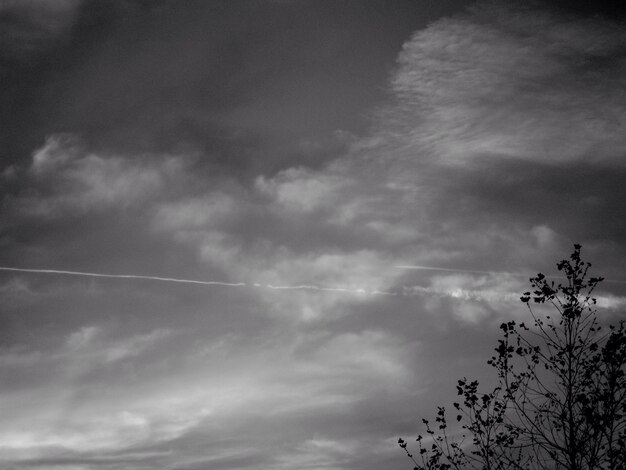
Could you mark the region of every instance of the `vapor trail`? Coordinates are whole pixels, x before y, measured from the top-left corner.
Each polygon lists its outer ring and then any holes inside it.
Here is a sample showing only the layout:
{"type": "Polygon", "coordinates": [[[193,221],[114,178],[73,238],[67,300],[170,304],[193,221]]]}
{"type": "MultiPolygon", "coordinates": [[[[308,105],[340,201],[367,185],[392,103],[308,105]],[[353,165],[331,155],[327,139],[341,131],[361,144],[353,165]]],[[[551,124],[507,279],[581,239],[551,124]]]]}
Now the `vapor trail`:
{"type": "MultiPolygon", "coordinates": [[[[518,272],[502,271],[493,271],[473,270],[454,268],[435,267],[418,265],[394,265],[393,267],[398,269],[417,270],[439,271],[446,272],[495,275],[506,275],[530,277],[537,275],[535,274],[518,272]]],[[[619,283],[626,283],[626,280],[622,279],[606,279],[605,277],[604,282],[619,283]]],[[[563,276],[547,275],[546,278],[551,279],[566,279],[563,276]]]]}
{"type": "Polygon", "coordinates": [[[202,285],[236,287],[251,287],[282,291],[293,290],[303,290],[364,295],[385,296],[395,296],[400,295],[396,292],[376,290],[369,290],[361,288],[354,288],[311,285],[307,284],[295,285],[278,285],[254,283],[250,284],[241,282],[239,283],[233,283],[218,281],[207,281],[143,275],[127,274],[111,274],[76,271],[49,269],[37,269],[6,267],[0,267],[0,271],[6,271],[45,274],[51,274],[81,276],[101,278],[124,279],[141,279],[165,282],[185,283],[189,284],[202,285]]]}
{"type": "Polygon", "coordinates": [[[0,271],[9,271],[35,273],[48,274],[55,274],[81,276],[104,278],[131,279],[141,279],[168,282],[208,285],[235,287],[242,287],[247,285],[244,283],[232,283],[217,281],[207,281],[184,279],[164,277],[127,274],[109,274],[62,270],[42,269],[12,268],[14,267],[0,267],[0,271]]]}
{"type": "Polygon", "coordinates": [[[355,294],[378,295],[398,295],[391,292],[376,290],[371,291],[359,288],[350,288],[310,285],[306,284],[300,285],[280,285],[262,284],[256,283],[252,284],[242,283],[233,283],[218,281],[207,281],[143,275],[127,274],[110,274],[76,271],[49,269],[36,269],[5,267],[0,267],[0,271],[7,271],[46,274],[53,274],[120,279],[141,279],[165,282],[188,283],[188,284],[205,285],[236,287],[251,287],[264,288],[274,290],[309,290],[355,294]]]}
{"type": "MultiPolygon", "coordinates": [[[[181,283],[210,286],[245,287],[260,288],[281,291],[306,290],[311,291],[330,292],[360,295],[385,296],[410,296],[434,294],[454,297],[475,298],[485,298],[494,294],[480,291],[442,291],[428,287],[416,286],[402,286],[399,290],[389,291],[375,289],[353,288],[337,286],[323,286],[306,284],[294,285],[278,285],[240,282],[234,283],[218,281],[210,281],[130,274],[111,274],[64,270],[5,267],[0,266],[0,271],[65,275],[117,279],[140,279],[165,282],[181,283]]],[[[523,273],[471,270],[411,265],[398,265],[394,268],[482,274],[493,274],[528,275],[523,273]]],[[[622,280],[613,280],[609,282],[626,282],[622,280]]]]}
{"type": "Polygon", "coordinates": [[[275,290],[310,290],[330,292],[334,292],[369,295],[382,295],[395,296],[399,293],[389,291],[373,290],[369,290],[361,288],[328,287],[312,285],[277,286],[269,284],[264,285],[254,284],[257,287],[264,287],[275,290]]]}
{"type": "Polygon", "coordinates": [[[453,268],[447,268],[426,266],[416,265],[396,265],[392,267],[399,269],[418,270],[440,271],[447,272],[464,273],[479,274],[502,274],[520,276],[530,276],[530,274],[522,273],[518,272],[498,271],[491,271],[473,270],[453,268]]]}

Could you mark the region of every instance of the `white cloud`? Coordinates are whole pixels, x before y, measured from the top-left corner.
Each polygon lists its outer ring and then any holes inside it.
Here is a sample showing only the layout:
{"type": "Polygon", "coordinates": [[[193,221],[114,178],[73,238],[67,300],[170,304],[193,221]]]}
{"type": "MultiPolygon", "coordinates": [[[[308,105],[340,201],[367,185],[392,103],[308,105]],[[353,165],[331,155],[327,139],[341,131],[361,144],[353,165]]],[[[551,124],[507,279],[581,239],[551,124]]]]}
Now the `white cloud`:
{"type": "Polygon", "coordinates": [[[80,452],[126,448],[148,440],[155,442],[175,438],[198,422],[205,414],[201,411],[178,409],[178,414],[171,416],[160,408],[142,408],[142,397],[129,399],[128,391],[121,391],[117,382],[106,383],[107,379],[100,375],[107,368],[126,360],[135,359],[171,335],[170,331],[161,329],[120,339],[112,339],[109,332],[102,327],[85,326],[69,334],[64,344],[57,349],[46,351],[29,350],[22,348],[0,354],[0,367],[13,369],[20,366],[22,375],[28,376],[30,370],[45,368],[52,373],[37,375],[38,386],[25,389],[5,390],[4,398],[11,406],[10,419],[0,426],[0,458],[35,458],[48,454],[51,447],[80,452]],[[105,380],[95,391],[89,384],[105,380]],[[29,409],[27,416],[19,410],[29,409]]]}
{"type": "Polygon", "coordinates": [[[618,84],[626,69],[626,61],[614,55],[626,39],[625,32],[610,23],[558,17],[543,11],[492,3],[475,7],[470,14],[441,20],[418,32],[404,47],[399,59],[399,69],[393,80],[393,89],[398,99],[397,106],[389,109],[384,119],[400,127],[388,130],[443,163],[469,164],[476,155],[516,157],[532,161],[607,161],[621,166],[626,148],[624,110],[623,87],[618,84]],[[605,69],[601,75],[597,70],[600,63],[605,69]]]}
{"type": "Polygon", "coordinates": [[[269,196],[275,201],[279,209],[297,213],[304,213],[327,208],[337,200],[336,192],[349,182],[340,175],[335,175],[331,172],[318,173],[304,168],[291,168],[281,172],[271,179],[261,176],[256,179],[255,184],[256,188],[261,194],[269,196]]]}
{"type": "Polygon", "coordinates": [[[537,241],[538,246],[542,249],[553,249],[556,244],[557,234],[549,226],[545,225],[539,225],[532,227],[531,232],[535,237],[537,241]]]}
{"type": "Polygon", "coordinates": [[[278,468],[290,469],[295,468],[313,468],[322,470],[341,470],[343,462],[349,461],[349,457],[354,455],[359,450],[360,444],[353,439],[331,439],[318,436],[306,440],[297,445],[294,450],[278,457],[278,468]]]}
{"type": "Polygon", "coordinates": [[[197,197],[175,202],[165,203],[158,207],[153,222],[155,229],[160,230],[184,232],[189,232],[200,229],[208,229],[221,226],[241,213],[241,206],[245,201],[237,200],[233,196],[223,193],[212,193],[201,197],[197,197]]]}
{"type": "Polygon", "coordinates": [[[45,354],[40,351],[24,350],[26,349],[17,347],[0,352],[0,369],[15,369],[32,367],[44,363],[49,359],[45,354]]]}
{"type": "MultiPolygon", "coordinates": [[[[111,366],[121,361],[136,358],[172,335],[172,331],[165,329],[157,329],[148,333],[135,335],[123,338],[113,338],[104,328],[96,326],[84,326],[67,335],[64,342],[58,348],[38,349],[24,345],[18,345],[8,349],[0,351],[0,368],[13,369],[17,367],[22,367],[25,374],[30,370],[39,371],[43,367],[50,369],[69,380],[75,380],[85,373],[111,366]]],[[[48,374],[41,374],[41,382],[55,379],[48,374]]]]}
{"type": "Polygon", "coordinates": [[[409,366],[401,359],[403,354],[407,349],[400,341],[390,334],[374,330],[368,330],[358,333],[347,333],[335,336],[331,338],[320,346],[307,363],[307,375],[311,373],[315,374],[315,369],[321,369],[322,373],[331,375],[336,379],[344,380],[362,386],[371,381],[368,386],[373,387],[377,383],[381,386],[395,387],[399,382],[409,382],[413,375],[409,366]]]}
{"type": "Polygon", "coordinates": [[[607,294],[596,294],[597,306],[600,308],[612,310],[620,310],[626,308],[626,297],[607,294]]]}
{"type": "Polygon", "coordinates": [[[171,330],[163,329],[158,329],[146,334],[136,335],[121,339],[109,339],[102,328],[93,326],[83,327],[69,335],[66,342],[68,358],[76,362],[80,369],[84,370],[104,364],[112,364],[130,358],[138,356],[154,345],[172,334],[171,330]]]}
{"type": "Polygon", "coordinates": [[[374,251],[364,250],[348,252],[302,254],[284,248],[269,252],[270,256],[246,260],[253,269],[246,274],[262,285],[270,285],[278,289],[260,290],[260,295],[270,307],[268,314],[307,321],[322,321],[340,317],[351,311],[345,307],[355,303],[371,301],[371,293],[375,291],[386,292],[392,284],[397,273],[391,260],[374,251]],[[302,291],[288,291],[289,286],[311,286],[313,289],[302,291]]]}
{"type": "Polygon", "coordinates": [[[93,326],[83,327],[69,335],[66,342],[67,346],[70,351],[78,351],[85,348],[89,346],[95,338],[101,331],[101,329],[97,327],[93,326]]]}
{"type": "MultiPolygon", "coordinates": [[[[82,381],[59,375],[47,388],[9,396],[7,402],[16,410],[29,408],[29,417],[19,413],[0,427],[0,458],[26,459],[49,455],[50,447],[81,453],[112,450],[117,452],[135,449],[177,439],[194,430],[208,436],[230,434],[241,419],[268,419],[279,422],[294,415],[302,416],[305,428],[307,417],[333,410],[344,413],[377,390],[391,391],[399,384],[409,385],[415,379],[406,357],[409,347],[387,332],[371,330],[334,335],[330,332],[297,335],[269,342],[261,350],[243,338],[233,338],[223,344],[224,355],[188,357],[165,376],[147,376],[147,382],[134,384],[132,388],[119,381],[96,383],[89,387],[82,381]]],[[[99,348],[107,331],[86,327],[68,336],[68,344],[81,348],[72,352],[76,359],[91,362],[90,355],[99,348]]],[[[314,438],[302,443],[303,448],[333,454],[348,452],[347,442],[326,438],[314,438]]],[[[135,344],[138,335],[125,342],[135,344]]]]}
{"type": "Polygon", "coordinates": [[[526,313],[521,307],[519,298],[525,284],[520,276],[501,274],[487,275],[467,274],[432,275],[428,286],[408,286],[403,290],[409,295],[422,295],[426,297],[426,310],[435,316],[441,316],[442,312],[450,312],[459,320],[470,323],[477,323],[495,315],[510,319],[517,312],[522,315],[526,313]]]}
{"type": "Polygon", "coordinates": [[[4,297],[6,299],[10,297],[13,298],[22,298],[26,296],[31,296],[36,294],[27,279],[19,277],[14,277],[5,282],[0,285],[0,292],[4,297]]]}
{"type": "Polygon", "coordinates": [[[53,218],[75,213],[82,214],[107,208],[126,209],[148,201],[164,188],[165,183],[177,174],[179,179],[183,164],[179,158],[168,156],[149,159],[131,159],[118,156],[103,156],[85,151],[78,140],[70,135],[56,135],[48,138],[45,145],[34,153],[32,164],[27,173],[26,189],[12,201],[13,210],[22,216],[45,218],[53,218]]]}

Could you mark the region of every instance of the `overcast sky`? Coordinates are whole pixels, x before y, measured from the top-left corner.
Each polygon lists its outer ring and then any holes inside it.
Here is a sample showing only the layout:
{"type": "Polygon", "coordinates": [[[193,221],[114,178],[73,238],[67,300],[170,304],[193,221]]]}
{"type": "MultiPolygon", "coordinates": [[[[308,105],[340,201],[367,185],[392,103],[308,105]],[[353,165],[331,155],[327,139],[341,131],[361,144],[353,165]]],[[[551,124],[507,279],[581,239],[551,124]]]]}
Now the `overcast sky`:
{"type": "Polygon", "coordinates": [[[606,280],[599,291],[599,313],[606,321],[625,316],[626,301],[626,29],[617,2],[476,2],[460,0],[250,0],[246,1],[86,0],[3,0],[0,5],[0,467],[15,470],[392,469],[412,468],[395,442],[419,434],[421,419],[454,397],[456,379],[462,376],[486,378],[499,322],[527,315],[519,299],[533,273],[555,274],[555,264],[581,242],[584,256],[606,280]]]}

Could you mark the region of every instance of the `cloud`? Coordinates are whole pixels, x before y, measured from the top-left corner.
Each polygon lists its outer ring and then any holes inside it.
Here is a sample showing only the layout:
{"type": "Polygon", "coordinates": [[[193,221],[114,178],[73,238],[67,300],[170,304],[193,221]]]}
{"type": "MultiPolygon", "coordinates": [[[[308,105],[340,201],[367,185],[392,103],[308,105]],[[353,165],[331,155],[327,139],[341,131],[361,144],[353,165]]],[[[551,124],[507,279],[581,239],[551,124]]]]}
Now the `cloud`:
{"type": "MultiPolygon", "coordinates": [[[[73,381],[79,375],[110,366],[128,359],[136,358],[171,335],[172,331],[165,329],[158,329],[148,333],[112,339],[102,327],[94,326],[84,326],[69,334],[60,347],[50,347],[46,349],[31,349],[26,345],[15,345],[8,349],[0,350],[0,366],[9,369],[23,367],[26,375],[29,367],[34,372],[33,378],[39,373],[41,367],[50,368],[67,379],[71,376],[73,381]]],[[[57,380],[52,377],[42,374],[42,381],[50,379],[57,380]]]]}
{"type": "Polygon", "coordinates": [[[28,64],[39,54],[51,48],[68,35],[77,15],[82,0],[30,0],[28,1],[5,1],[0,3],[0,45],[2,45],[0,56],[0,73],[6,72],[5,67],[28,64]]]}
{"type": "MultiPolygon", "coordinates": [[[[141,160],[109,155],[98,155],[88,152],[73,135],[56,135],[48,138],[45,145],[34,152],[31,165],[21,175],[21,182],[17,196],[7,196],[9,208],[17,217],[30,217],[42,219],[79,215],[110,208],[125,209],[144,203],[163,189],[168,179],[180,172],[183,163],[175,157],[166,156],[156,161],[141,160]]],[[[16,167],[8,167],[4,176],[10,181],[19,178],[20,169],[16,167]]]]}
{"type": "MultiPolygon", "coordinates": [[[[161,444],[173,450],[160,459],[172,458],[180,464],[190,458],[180,446],[201,438],[204,446],[219,445],[215,458],[241,457],[247,448],[261,459],[271,448],[274,434],[266,431],[271,428],[294,429],[294,438],[286,437],[286,443],[295,446],[322,446],[332,454],[348,444],[345,439],[312,439],[308,436],[308,421],[322,414],[328,425],[343,418],[351,407],[356,406],[376,390],[391,390],[399,383],[411,383],[412,375],[406,361],[399,360],[406,346],[387,333],[374,330],[336,335],[326,333],[284,338],[260,349],[247,338],[232,338],[221,345],[226,364],[216,357],[218,350],[193,358],[185,353],[185,361],[165,376],[146,375],[147,382],[130,387],[116,379],[107,383],[107,376],[88,381],[76,379],[76,374],[87,374],[95,356],[106,359],[109,352],[118,350],[122,342],[129,348],[157,336],[164,337],[157,332],[128,338],[124,341],[105,341],[107,332],[101,328],[84,327],[68,335],[65,348],[58,354],[72,354],[66,358],[84,366],[79,369],[73,368],[72,377],[61,374],[44,390],[10,395],[5,398],[19,409],[27,405],[36,417],[36,427],[32,415],[26,418],[18,413],[11,420],[11,426],[0,427],[0,435],[3,440],[2,457],[26,464],[35,459],[74,456],[73,460],[107,458],[112,462],[123,461],[126,455],[158,452],[161,444]],[[264,433],[258,433],[258,425],[269,426],[264,433]],[[45,392],[47,399],[39,402],[40,394],[45,392]],[[106,382],[106,394],[101,391],[106,382]]],[[[145,358],[136,366],[151,367],[152,360],[145,358]]],[[[125,360],[138,361],[139,356],[125,354],[125,360]]],[[[281,461],[282,456],[271,457],[281,461]]]]}
{"type": "Polygon", "coordinates": [[[331,370],[333,374],[350,384],[359,383],[362,387],[366,381],[372,381],[371,386],[377,383],[389,385],[404,381],[410,381],[412,374],[409,366],[398,359],[402,356],[403,343],[387,333],[373,330],[366,330],[358,333],[347,333],[338,335],[332,338],[320,347],[310,360],[313,370],[307,372],[306,376],[318,367],[331,370]]]}
{"type": "Polygon", "coordinates": [[[163,204],[158,209],[154,217],[154,225],[157,230],[169,230],[192,231],[198,229],[208,229],[222,226],[228,222],[227,218],[235,218],[242,212],[242,205],[246,203],[230,195],[222,193],[213,193],[202,197],[197,197],[186,200],[163,204]]]}
{"type": "Polygon", "coordinates": [[[303,168],[290,168],[269,179],[262,176],[258,177],[255,182],[256,187],[262,195],[270,197],[282,211],[293,213],[309,213],[326,207],[336,201],[337,197],[335,192],[348,183],[346,180],[330,172],[319,174],[303,168]]]}
{"type": "Polygon", "coordinates": [[[400,125],[393,132],[405,131],[401,139],[411,140],[430,157],[449,164],[469,165],[476,156],[487,155],[497,158],[518,158],[533,162],[610,162],[621,167],[626,149],[626,141],[620,129],[624,128],[623,88],[619,83],[626,70],[622,47],[625,40],[623,29],[608,21],[561,16],[545,11],[492,3],[477,6],[467,15],[441,20],[415,35],[404,47],[399,59],[399,69],[391,84],[399,104],[384,118],[400,125]]]}
{"type": "MultiPolygon", "coordinates": [[[[439,21],[416,33],[404,46],[391,82],[392,100],[376,112],[370,136],[351,142],[349,152],[322,168],[291,167],[270,176],[257,176],[252,188],[214,192],[161,209],[155,225],[200,251],[202,260],[248,282],[392,290],[407,281],[407,275],[388,269],[406,259],[422,264],[491,271],[550,269],[541,253],[553,252],[575,241],[618,240],[624,228],[615,216],[621,204],[612,196],[620,191],[617,175],[623,173],[621,157],[625,150],[619,80],[625,66],[620,54],[623,32],[608,20],[565,16],[546,10],[484,3],[461,15],[439,21]],[[575,207],[587,220],[578,222],[566,216],[575,207]],[[354,277],[351,266],[361,274],[354,277]],[[593,228],[603,226],[604,234],[593,228]]],[[[456,293],[458,297],[497,306],[498,299],[512,295],[501,286],[487,289],[458,286],[456,290],[430,285],[427,292],[456,293]]],[[[308,307],[302,318],[318,318],[317,309],[332,310],[334,302],[308,307]]],[[[311,301],[305,293],[285,310],[311,301]]],[[[483,316],[476,311],[462,317],[478,319],[483,316]]],[[[284,310],[274,302],[271,311],[284,310]]]]}
{"type": "Polygon", "coordinates": [[[173,438],[195,423],[199,417],[190,417],[182,412],[177,416],[163,416],[156,412],[132,411],[124,408],[124,398],[120,400],[117,382],[107,384],[112,396],[105,397],[98,391],[106,382],[109,371],[113,367],[123,370],[124,362],[145,360],[139,357],[169,337],[172,332],[162,329],[123,338],[110,338],[109,332],[102,327],[85,326],[69,334],[64,344],[46,351],[17,348],[0,354],[0,366],[4,373],[18,374],[33,377],[13,390],[4,389],[4,398],[16,411],[11,413],[11,426],[0,426],[3,456],[11,455],[19,460],[54,454],[60,450],[81,452],[126,447],[151,439],[156,441],[173,438]],[[30,409],[29,417],[19,413],[20,409],[30,409]],[[48,374],[41,373],[42,368],[48,370],[48,374]],[[92,384],[96,384],[96,390],[92,390],[92,384]]]}
{"type": "Polygon", "coordinates": [[[113,341],[102,338],[103,332],[101,328],[93,326],[83,327],[68,336],[66,343],[69,356],[80,356],[80,369],[98,366],[102,364],[107,365],[138,356],[154,345],[170,335],[171,331],[162,329],[156,330],[149,333],[113,341]]]}
{"type": "MultiPolygon", "coordinates": [[[[262,1],[251,5],[236,1],[220,6],[194,1],[181,8],[168,1],[143,2],[134,0],[106,1],[33,0],[1,2],[13,5],[29,5],[9,9],[28,11],[28,18],[64,10],[67,14],[67,34],[58,35],[58,41],[44,35],[42,46],[55,46],[36,55],[29,67],[14,67],[0,97],[3,106],[0,137],[6,150],[1,157],[13,162],[21,162],[46,135],[69,131],[78,133],[101,153],[178,153],[192,148],[205,154],[204,165],[213,171],[237,177],[252,177],[297,163],[317,167],[342,151],[342,137],[333,138],[336,128],[354,131],[363,125],[362,113],[382,95],[380,88],[397,48],[415,26],[442,12],[440,7],[427,10],[403,0],[393,9],[362,5],[301,4],[298,8],[262,1]],[[370,38],[370,45],[360,39],[366,29],[370,38]]],[[[7,41],[23,33],[7,27],[7,41]]]]}
{"type": "MultiPolygon", "coordinates": [[[[390,82],[389,101],[373,113],[368,135],[348,139],[315,164],[259,162],[253,174],[234,178],[211,165],[218,154],[238,154],[241,142],[174,153],[113,152],[66,135],[55,135],[34,153],[31,164],[3,169],[3,211],[9,223],[0,236],[6,266],[42,267],[41,272],[1,272],[10,278],[0,284],[8,313],[2,317],[15,338],[0,354],[0,368],[15,374],[12,383],[2,386],[10,416],[0,429],[1,455],[17,465],[109,465],[114,468],[222,468],[317,466],[328,468],[381,468],[393,454],[385,439],[413,428],[406,410],[418,416],[427,405],[445,399],[450,374],[470,373],[488,351],[499,319],[526,314],[518,298],[528,281],[515,273],[553,272],[553,262],[579,240],[606,276],[623,279],[618,261],[626,253],[623,216],[624,149],[621,77],[623,32],[608,20],[561,15],[532,8],[489,3],[423,28],[405,44],[390,82]],[[192,280],[219,279],[243,288],[210,288],[192,280]],[[442,270],[397,270],[399,264],[438,267],[442,270]]],[[[620,284],[599,292],[599,308],[615,312],[625,304],[620,284]]],[[[152,56],[132,70],[140,83],[152,68],[152,56]]],[[[165,75],[172,76],[188,58],[181,57],[165,75]]],[[[121,74],[111,89],[124,88],[121,74]]],[[[97,113],[116,115],[115,106],[97,113]]],[[[257,155],[248,147],[242,158],[257,155]]],[[[243,166],[230,162],[232,173],[243,166]]]]}

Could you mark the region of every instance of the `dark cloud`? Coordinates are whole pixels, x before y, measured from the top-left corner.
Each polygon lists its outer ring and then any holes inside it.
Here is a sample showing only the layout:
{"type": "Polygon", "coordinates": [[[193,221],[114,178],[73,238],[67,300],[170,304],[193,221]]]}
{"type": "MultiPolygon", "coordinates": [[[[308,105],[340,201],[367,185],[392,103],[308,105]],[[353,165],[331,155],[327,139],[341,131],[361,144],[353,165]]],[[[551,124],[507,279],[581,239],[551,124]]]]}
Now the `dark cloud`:
{"type": "Polygon", "coordinates": [[[584,240],[591,244],[621,240],[626,236],[626,227],[619,214],[626,210],[623,203],[626,193],[621,183],[626,175],[625,169],[598,164],[581,163],[574,167],[541,163],[530,164],[526,161],[485,161],[468,172],[461,171],[451,179],[460,193],[468,194],[475,199],[473,203],[497,217],[504,217],[512,212],[516,214],[518,221],[524,218],[529,225],[550,225],[557,232],[565,234],[573,240],[584,240]],[[574,213],[578,218],[571,218],[574,213]]]}
{"type": "MultiPolygon", "coordinates": [[[[24,158],[50,134],[62,132],[78,133],[93,147],[110,151],[157,152],[194,148],[204,152],[208,165],[240,174],[249,166],[253,172],[268,171],[306,155],[301,146],[307,141],[324,141],[337,129],[360,130],[366,122],[361,115],[382,95],[380,85],[391,67],[394,51],[414,28],[458,2],[417,6],[412,2],[400,1],[384,6],[379,2],[317,2],[313,4],[269,2],[187,2],[184,9],[175,2],[105,1],[85,1],[78,10],[71,34],[64,44],[39,59],[36,72],[17,70],[11,82],[16,88],[6,99],[2,141],[5,161],[14,162],[24,158]]],[[[321,151],[305,160],[313,166],[333,156],[321,151]]]]}
{"type": "Polygon", "coordinates": [[[593,16],[602,16],[611,19],[622,19],[626,17],[626,6],[623,1],[617,0],[600,0],[596,1],[592,0],[543,0],[538,4],[551,6],[557,8],[562,11],[574,13],[578,15],[593,16]]]}
{"type": "Polygon", "coordinates": [[[42,55],[67,39],[75,19],[81,0],[61,0],[56,2],[47,0],[33,0],[28,2],[8,1],[0,3],[0,42],[2,46],[0,56],[0,70],[4,78],[11,73],[10,68],[31,65],[35,62],[42,59],[42,55]]]}
{"type": "Polygon", "coordinates": [[[37,105],[38,95],[37,89],[43,85],[54,67],[59,51],[68,46],[71,41],[71,32],[76,20],[81,2],[77,0],[50,1],[46,0],[32,0],[23,2],[15,1],[5,1],[0,4],[0,78],[3,82],[0,94],[0,160],[3,168],[8,163],[17,161],[19,156],[28,155],[36,145],[41,144],[41,137],[36,136],[41,119],[37,105]]]}

